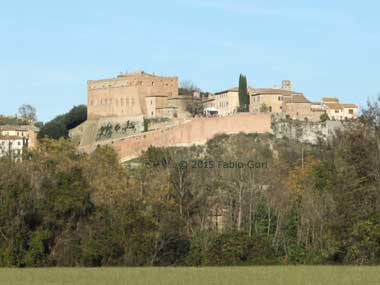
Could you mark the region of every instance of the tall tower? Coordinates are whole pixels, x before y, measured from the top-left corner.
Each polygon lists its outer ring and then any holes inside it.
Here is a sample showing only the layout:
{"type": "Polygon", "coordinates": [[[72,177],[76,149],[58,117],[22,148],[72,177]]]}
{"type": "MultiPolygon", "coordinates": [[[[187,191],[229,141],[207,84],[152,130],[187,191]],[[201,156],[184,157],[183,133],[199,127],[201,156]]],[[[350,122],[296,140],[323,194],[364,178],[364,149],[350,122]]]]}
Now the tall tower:
{"type": "Polygon", "coordinates": [[[291,91],[292,89],[292,82],[289,80],[283,80],[282,83],[282,89],[291,91]]]}

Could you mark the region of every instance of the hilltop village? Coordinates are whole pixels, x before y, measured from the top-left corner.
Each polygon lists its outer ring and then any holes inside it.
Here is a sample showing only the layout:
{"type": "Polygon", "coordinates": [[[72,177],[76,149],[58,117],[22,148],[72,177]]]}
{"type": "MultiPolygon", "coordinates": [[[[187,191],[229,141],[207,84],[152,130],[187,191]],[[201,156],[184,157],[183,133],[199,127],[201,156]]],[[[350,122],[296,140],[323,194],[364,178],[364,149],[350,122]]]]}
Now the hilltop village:
{"type": "Polygon", "coordinates": [[[340,103],[338,98],[322,98],[320,102],[311,102],[301,92],[293,91],[291,80],[283,80],[281,87],[265,88],[259,88],[247,86],[243,93],[247,96],[248,106],[242,111],[239,87],[235,87],[215,93],[207,93],[196,90],[180,90],[178,77],[164,77],[139,71],[130,73],[122,73],[113,79],[88,80],[87,111],[87,121],[70,131],[70,136],[80,149],[85,151],[90,152],[100,145],[112,145],[120,156],[122,161],[137,156],[151,145],[156,146],[166,146],[202,144],[217,134],[242,132],[251,133],[259,133],[272,132],[272,121],[285,120],[306,122],[321,130],[320,122],[328,120],[336,124],[340,121],[356,119],[358,112],[358,107],[354,104],[340,103]]]}
{"type": "MultiPolygon", "coordinates": [[[[341,126],[341,122],[358,118],[358,107],[354,104],[340,103],[339,99],[325,97],[319,102],[311,102],[301,92],[293,91],[291,80],[283,80],[281,87],[258,88],[247,85],[239,86],[213,93],[200,91],[192,86],[185,88],[179,85],[178,77],[166,77],[139,71],[130,73],[123,73],[112,79],[88,80],[87,103],[87,120],[69,131],[69,135],[81,151],[90,152],[100,145],[111,145],[117,152],[122,162],[138,156],[151,145],[159,147],[176,146],[187,146],[195,144],[203,144],[218,134],[251,133],[273,133],[278,137],[294,137],[300,132],[293,128],[291,122],[301,122],[302,135],[297,137],[300,141],[310,142],[317,141],[321,133],[325,139],[333,129],[341,126]]],[[[0,125],[0,157],[9,154],[16,160],[21,159],[24,148],[32,148],[36,146],[38,129],[33,125],[0,125]]]]}

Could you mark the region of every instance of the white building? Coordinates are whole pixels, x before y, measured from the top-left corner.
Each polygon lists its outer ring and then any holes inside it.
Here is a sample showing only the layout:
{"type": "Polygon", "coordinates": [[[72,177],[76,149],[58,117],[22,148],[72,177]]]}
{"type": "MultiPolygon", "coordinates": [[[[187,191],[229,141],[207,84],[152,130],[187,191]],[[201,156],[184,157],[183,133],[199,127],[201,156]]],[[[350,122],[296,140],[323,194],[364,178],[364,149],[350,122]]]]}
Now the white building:
{"type": "Polygon", "coordinates": [[[354,104],[340,104],[338,99],[336,98],[329,98],[326,97],[322,98],[322,104],[321,104],[325,110],[328,116],[331,120],[339,120],[356,119],[358,115],[358,106],[354,104]]]}
{"type": "Polygon", "coordinates": [[[0,136],[0,157],[8,157],[12,159],[13,160],[18,161],[22,160],[23,150],[28,147],[27,144],[27,139],[21,137],[15,136],[0,136]]]}
{"type": "Polygon", "coordinates": [[[17,126],[7,125],[5,126],[0,126],[0,157],[8,157],[13,160],[17,161],[21,160],[24,150],[30,148],[34,148],[37,143],[37,133],[39,129],[33,126],[17,126]]]}

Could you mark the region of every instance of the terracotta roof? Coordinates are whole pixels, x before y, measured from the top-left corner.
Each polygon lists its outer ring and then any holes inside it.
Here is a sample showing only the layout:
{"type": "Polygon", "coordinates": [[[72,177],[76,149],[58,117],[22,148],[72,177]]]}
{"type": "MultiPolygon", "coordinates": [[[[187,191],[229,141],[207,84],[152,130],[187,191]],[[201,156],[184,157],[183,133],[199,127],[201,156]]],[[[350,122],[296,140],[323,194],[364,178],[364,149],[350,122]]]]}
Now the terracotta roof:
{"type": "Polygon", "coordinates": [[[38,132],[39,130],[40,129],[32,125],[1,125],[0,128],[0,130],[5,131],[25,131],[32,130],[38,132]]]}
{"type": "Polygon", "coordinates": [[[296,94],[303,95],[302,93],[289,90],[273,88],[255,88],[251,94],[252,95],[265,95],[280,94],[285,96],[296,95],[296,94]]]}
{"type": "Polygon", "coordinates": [[[358,108],[358,106],[354,104],[341,104],[342,107],[347,108],[358,108]]]}
{"type": "Polygon", "coordinates": [[[323,97],[322,100],[324,102],[334,102],[338,103],[339,102],[338,98],[328,97],[323,97]]]}
{"type": "Polygon", "coordinates": [[[301,94],[296,94],[292,96],[285,97],[284,101],[287,103],[309,103],[311,102],[307,99],[301,94]]]}
{"type": "Polygon", "coordinates": [[[325,105],[330,109],[342,109],[342,105],[341,105],[337,103],[326,103],[325,105]]]}
{"type": "Polygon", "coordinates": [[[214,93],[214,95],[225,94],[223,93],[232,92],[238,92],[239,90],[239,88],[237,87],[232,88],[228,89],[214,93]]]}
{"type": "Polygon", "coordinates": [[[168,97],[168,100],[200,100],[200,98],[195,98],[191,96],[179,95],[181,96],[176,96],[168,97]]]}
{"type": "Polygon", "coordinates": [[[0,135],[0,140],[21,140],[25,139],[23,137],[15,136],[6,136],[0,135]]]}

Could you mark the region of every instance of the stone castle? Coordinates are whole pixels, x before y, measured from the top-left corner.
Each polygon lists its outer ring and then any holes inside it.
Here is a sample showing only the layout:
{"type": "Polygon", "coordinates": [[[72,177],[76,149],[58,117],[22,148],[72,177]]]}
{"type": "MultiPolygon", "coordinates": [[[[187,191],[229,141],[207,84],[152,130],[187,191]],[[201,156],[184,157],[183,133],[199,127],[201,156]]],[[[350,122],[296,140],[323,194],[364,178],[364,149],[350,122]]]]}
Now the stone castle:
{"type": "Polygon", "coordinates": [[[88,116],[89,120],[105,117],[137,116],[142,115],[145,117],[155,117],[160,115],[164,116],[171,115],[173,108],[169,105],[169,100],[174,97],[178,96],[178,77],[164,77],[146,73],[143,70],[138,72],[121,74],[115,78],[100,80],[88,80],[88,116]]]}
{"type": "Polygon", "coordinates": [[[322,98],[322,102],[311,102],[301,93],[292,90],[292,83],[288,80],[284,80],[281,87],[267,88],[260,88],[248,87],[249,103],[249,112],[243,114],[238,112],[239,106],[239,92],[237,87],[214,93],[203,93],[195,92],[191,95],[179,95],[178,77],[164,77],[140,71],[131,73],[123,73],[115,78],[100,80],[88,80],[88,120],[74,129],[70,130],[70,136],[83,151],[92,151],[96,146],[105,144],[113,146],[119,154],[122,161],[136,156],[151,145],[162,146],[188,145],[194,143],[203,143],[217,133],[258,132],[271,132],[271,119],[276,118],[282,118],[314,122],[319,122],[322,114],[326,114],[329,119],[336,120],[355,119],[358,113],[358,107],[353,104],[340,104],[337,98],[322,98]],[[198,118],[193,118],[188,111],[187,106],[194,103],[203,105],[203,113],[197,114],[198,118]]]}

